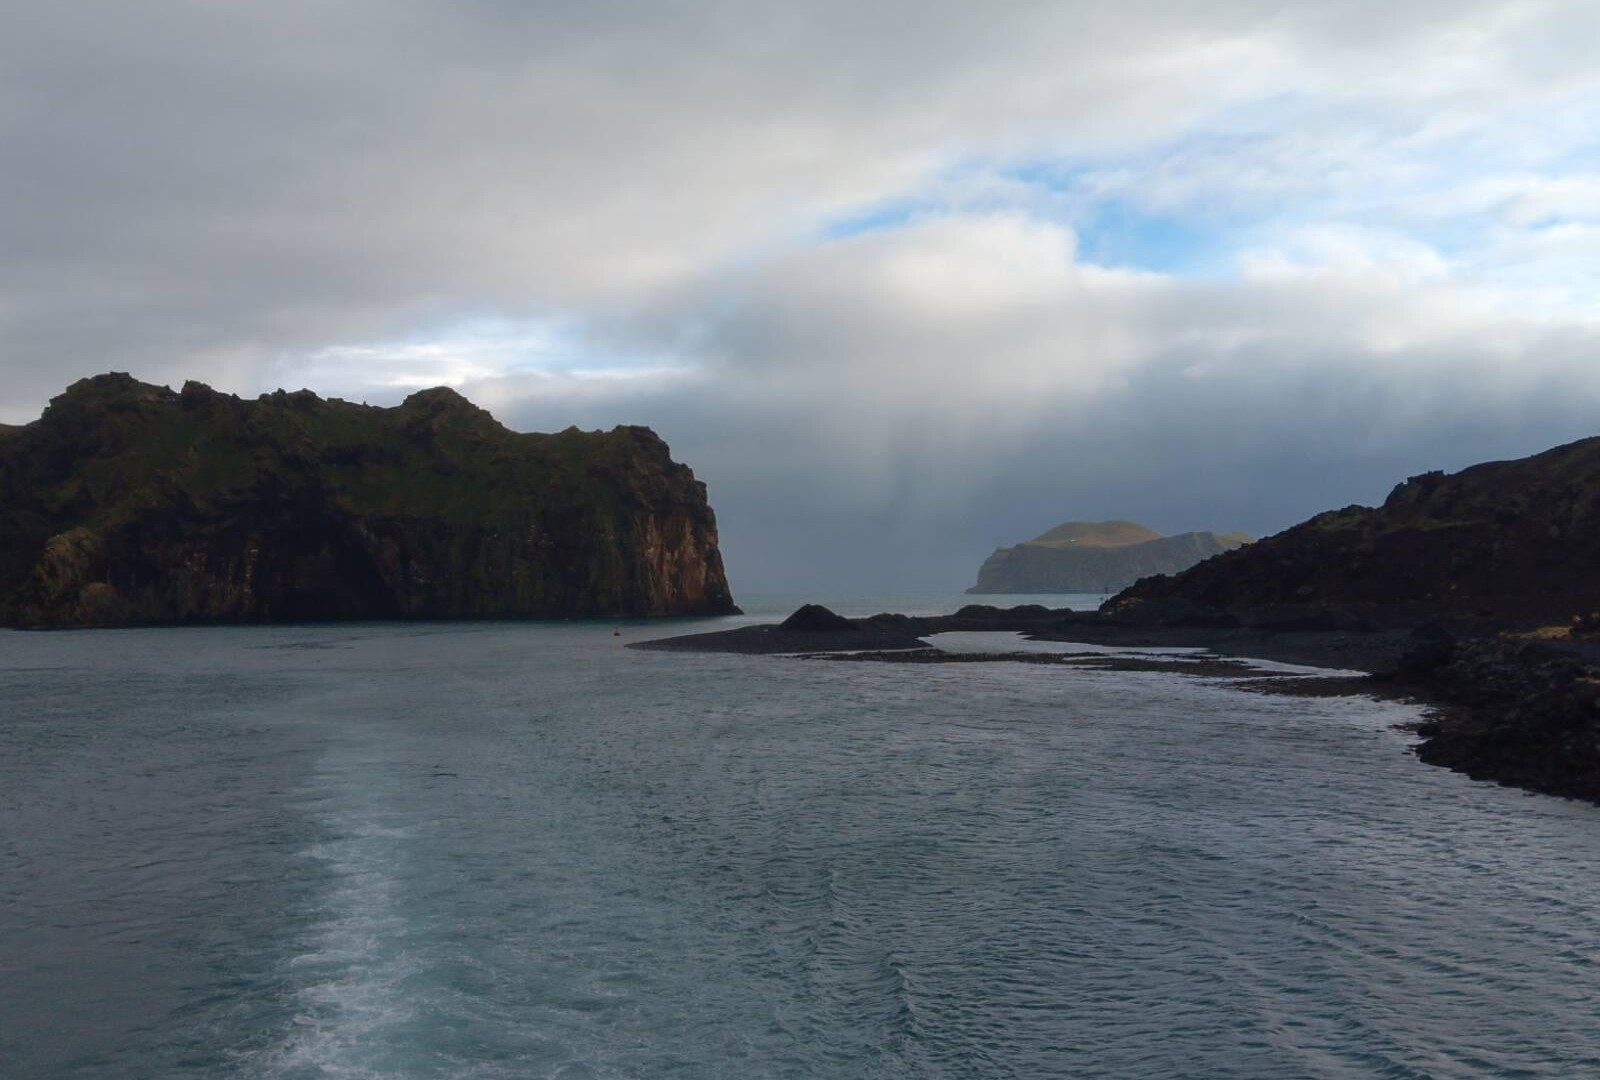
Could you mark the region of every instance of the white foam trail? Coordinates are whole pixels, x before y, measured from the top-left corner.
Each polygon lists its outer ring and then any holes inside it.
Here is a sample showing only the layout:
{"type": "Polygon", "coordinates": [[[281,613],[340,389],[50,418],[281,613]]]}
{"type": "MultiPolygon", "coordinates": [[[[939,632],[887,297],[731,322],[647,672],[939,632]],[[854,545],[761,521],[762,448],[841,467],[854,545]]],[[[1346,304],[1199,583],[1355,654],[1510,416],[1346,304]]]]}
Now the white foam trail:
{"type": "Polygon", "coordinates": [[[407,949],[408,928],[398,903],[394,870],[410,837],[410,830],[385,827],[365,815],[330,816],[326,831],[334,838],[312,846],[301,854],[325,864],[331,886],[319,903],[319,920],[309,929],[300,952],[288,960],[289,976],[295,982],[296,1011],[291,1032],[264,1058],[262,1076],[280,1080],[323,1078],[379,1080],[413,1074],[398,1058],[405,1046],[404,1029],[417,1019],[417,998],[406,989],[422,965],[407,949]]]}

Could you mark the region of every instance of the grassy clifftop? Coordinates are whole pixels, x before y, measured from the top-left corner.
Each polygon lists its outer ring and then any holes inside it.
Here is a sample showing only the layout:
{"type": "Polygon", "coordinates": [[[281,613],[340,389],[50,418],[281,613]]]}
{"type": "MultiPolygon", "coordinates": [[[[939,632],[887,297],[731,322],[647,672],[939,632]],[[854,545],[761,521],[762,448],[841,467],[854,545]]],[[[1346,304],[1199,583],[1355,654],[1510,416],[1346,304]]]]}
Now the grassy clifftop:
{"type": "Polygon", "coordinates": [[[1160,539],[1162,534],[1134,522],[1122,521],[1088,522],[1074,521],[1056,526],[1026,543],[1049,547],[1079,546],[1084,547],[1110,547],[1125,546],[1160,539]]]}
{"type": "Polygon", "coordinates": [[[648,428],[619,427],[609,432],[514,433],[449,388],[423,391],[388,409],[282,391],[246,401],[191,381],[179,393],[114,373],[80,381],[51,402],[41,419],[0,436],[0,619],[11,625],[94,625],[122,623],[397,617],[473,617],[707,613],[732,610],[705,489],[648,428]]]}

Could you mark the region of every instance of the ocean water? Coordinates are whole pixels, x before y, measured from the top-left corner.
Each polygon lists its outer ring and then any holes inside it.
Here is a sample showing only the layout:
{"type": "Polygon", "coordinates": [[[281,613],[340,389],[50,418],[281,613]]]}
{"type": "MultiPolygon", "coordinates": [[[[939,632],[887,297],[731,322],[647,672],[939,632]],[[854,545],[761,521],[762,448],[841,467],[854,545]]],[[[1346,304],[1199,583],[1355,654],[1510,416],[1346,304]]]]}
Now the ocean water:
{"type": "Polygon", "coordinates": [[[1595,905],[1600,809],[1486,785],[1417,763],[1394,725],[1414,715],[1401,704],[1265,697],[1186,675],[1096,672],[1001,663],[931,667],[636,652],[624,642],[706,625],[610,624],[431,624],[0,634],[0,1078],[357,1078],[1576,1077],[1600,1075],[1600,909],[1595,905]]]}

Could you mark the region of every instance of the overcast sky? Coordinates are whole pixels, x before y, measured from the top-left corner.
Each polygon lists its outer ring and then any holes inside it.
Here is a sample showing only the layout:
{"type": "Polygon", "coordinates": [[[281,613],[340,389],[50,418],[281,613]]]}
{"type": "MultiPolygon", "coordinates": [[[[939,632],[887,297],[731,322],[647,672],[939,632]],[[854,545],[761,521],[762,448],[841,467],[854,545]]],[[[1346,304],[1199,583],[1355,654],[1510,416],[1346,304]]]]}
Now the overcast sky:
{"type": "Polygon", "coordinates": [[[86,0],[0,3],[0,421],[26,422],[73,378],[114,369],[175,386],[192,377],[243,395],[284,387],[390,405],[418,387],[449,383],[519,430],[651,424],[710,486],[735,592],[960,589],[986,553],[1070,518],[1133,518],[1164,532],[1236,528],[1267,534],[1326,507],[1379,500],[1406,474],[1538,450],[1600,430],[1600,3],[1457,0],[974,2],[514,2],[510,0],[86,0]]]}

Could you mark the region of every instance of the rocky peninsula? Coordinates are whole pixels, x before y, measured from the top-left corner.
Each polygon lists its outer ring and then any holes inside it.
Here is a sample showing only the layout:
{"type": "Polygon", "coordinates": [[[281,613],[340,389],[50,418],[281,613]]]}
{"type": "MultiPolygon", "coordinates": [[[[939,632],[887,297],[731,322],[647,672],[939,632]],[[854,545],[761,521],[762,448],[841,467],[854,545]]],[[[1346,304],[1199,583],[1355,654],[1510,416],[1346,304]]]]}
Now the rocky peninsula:
{"type": "Polygon", "coordinates": [[[724,614],[734,612],[705,488],[647,427],[619,427],[609,432],[515,433],[447,387],[420,391],[392,409],[280,391],[247,401],[190,381],[178,391],[110,373],[74,383],[33,423],[0,430],[0,625],[34,628],[281,621],[724,614]]]}

